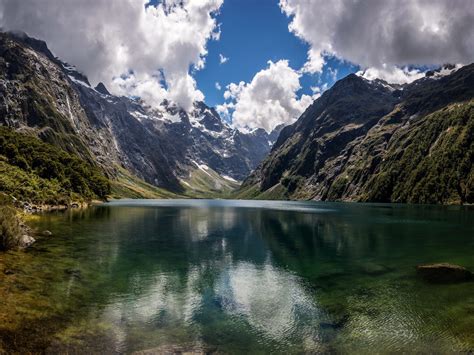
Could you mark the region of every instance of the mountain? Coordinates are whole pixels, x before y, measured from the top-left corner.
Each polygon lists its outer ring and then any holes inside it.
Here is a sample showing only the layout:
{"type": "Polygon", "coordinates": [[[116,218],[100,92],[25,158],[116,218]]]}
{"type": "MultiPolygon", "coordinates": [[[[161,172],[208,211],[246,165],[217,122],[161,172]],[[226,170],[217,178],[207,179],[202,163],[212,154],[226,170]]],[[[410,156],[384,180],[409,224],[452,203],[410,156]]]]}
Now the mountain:
{"type": "MultiPolygon", "coordinates": [[[[87,78],[73,66],[63,62],[50,52],[45,42],[31,38],[23,34],[0,33],[0,124],[22,133],[37,136],[42,140],[80,157],[90,164],[99,166],[110,179],[132,186],[136,176],[149,184],[180,194],[204,194],[209,191],[217,193],[222,190],[229,191],[248,175],[268,153],[277,135],[258,130],[246,134],[234,129],[219,117],[218,113],[201,102],[195,102],[192,112],[186,112],[167,100],[150,107],[141,100],[111,95],[102,82],[93,88],[87,78]],[[204,185],[199,177],[207,168],[210,173],[204,185]],[[192,185],[195,181],[200,181],[197,187],[192,185]]],[[[125,191],[122,183],[120,191],[125,191]]]]}
{"type": "Polygon", "coordinates": [[[421,203],[474,203],[474,63],[460,68],[448,66],[427,73],[426,77],[405,85],[393,85],[381,80],[370,81],[354,74],[349,75],[336,83],[309,107],[295,123],[284,128],[269,155],[244,182],[237,196],[243,198],[273,198],[329,200],[421,203]]]}

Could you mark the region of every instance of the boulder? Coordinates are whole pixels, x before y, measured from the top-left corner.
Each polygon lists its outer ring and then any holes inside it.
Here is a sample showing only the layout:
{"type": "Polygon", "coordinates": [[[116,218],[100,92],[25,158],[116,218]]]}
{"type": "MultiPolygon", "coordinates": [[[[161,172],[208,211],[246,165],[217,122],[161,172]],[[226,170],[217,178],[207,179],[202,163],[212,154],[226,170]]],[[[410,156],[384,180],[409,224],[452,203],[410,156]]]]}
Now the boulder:
{"type": "Polygon", "coordinates": [[[35,242],[35,240],[32,236],[25,234],[21,236],[18,241],[18,246],[21,248],[26,248],[28,247],[35,242]]]}
{"type": "Polygon", "coordinates": [[[46,230],[41,233],[43,236],[52,236],[52,232],[48,230],[46,230]]]}
{"type": "Polygon", "coordinates": [[[416,267],[418,275],[419,275],[426,281],[432,283],[452,283],[463,282],[468,281],[473,279],[473,274],[468,270],[462,266],[445,263],[437,263],[435,264],[420,265],[416,267]]]}

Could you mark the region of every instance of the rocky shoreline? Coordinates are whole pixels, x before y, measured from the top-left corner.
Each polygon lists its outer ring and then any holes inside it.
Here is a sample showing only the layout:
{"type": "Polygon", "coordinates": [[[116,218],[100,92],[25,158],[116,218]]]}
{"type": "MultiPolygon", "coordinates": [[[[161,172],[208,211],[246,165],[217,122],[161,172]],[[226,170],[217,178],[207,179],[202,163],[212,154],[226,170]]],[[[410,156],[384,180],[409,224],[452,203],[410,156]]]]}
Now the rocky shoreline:
{"type": "Polygon", "coordinates": [[[29,216],[39,213],[58,211],[62,211],[70,209],[76,209],[87,208],[91,203],[95,203],[98,201],[84,202],[72,202],[68,204],[60,204],[56,205],[46,204],[36,204],[19,200],[13,197],[3,196],[0,206],[0,224],[1,228],[0,232],[0,250],[21,249],[25,249],[33,244],[38,236],[49,236],[53,233],[49,231],[36,231],[29,227],[26,222],[29,216]]]}

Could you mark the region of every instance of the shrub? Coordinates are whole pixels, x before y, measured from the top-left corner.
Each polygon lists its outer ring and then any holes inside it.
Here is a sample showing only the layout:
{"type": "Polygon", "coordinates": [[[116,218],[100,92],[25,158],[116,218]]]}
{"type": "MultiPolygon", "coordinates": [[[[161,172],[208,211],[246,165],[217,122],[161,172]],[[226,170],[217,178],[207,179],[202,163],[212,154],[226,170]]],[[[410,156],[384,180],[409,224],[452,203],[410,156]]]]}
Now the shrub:
{"type": "Polygon", "coordinates": [[[0,196],[0,250],[6,250],[14,248],[18,246],[18,242],[21,235],[22,231],[19,218],[17,216],[16,210],[7,202],[7,198],[4,196],[0,196]]]}
{"type": "MultiPolygon", "coordinates": [[[[97,167],[83,160],[75,155],[43,142],[37,138],[21,134],[5,127],[0,127],[0,155],[5,163],[18,168],[25,172],[28,176],[33,185],[28,187],[34,190],[40,187],[38,185],[58,185],[55,190],[62,190],[63,199],[65,190],[68,194],[74,193],[80,195],[83,199],[100,198],[105,198],[110,192],[110,185],[109,181],[97,167]],[[38,184],[33,183],[38,180],[38,184]]],[[[19,195],[14,197],[21,198],[28,198],[26,191],[23,187],[15,187],[16,192],[21,191],[27,195],[19,195]]],[[[14,191],[4,190],[2,191],[11,193],[14,191]]],[[[36,202],[46,202],[44,200],[36,202]]]]}

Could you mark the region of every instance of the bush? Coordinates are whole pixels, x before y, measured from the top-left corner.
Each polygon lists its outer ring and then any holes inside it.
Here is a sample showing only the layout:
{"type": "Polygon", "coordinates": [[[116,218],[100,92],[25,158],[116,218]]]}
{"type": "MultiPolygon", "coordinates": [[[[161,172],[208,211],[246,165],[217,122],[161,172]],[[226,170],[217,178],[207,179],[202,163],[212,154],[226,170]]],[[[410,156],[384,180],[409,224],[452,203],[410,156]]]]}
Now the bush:
{"type": "Polygon", "coordinates": [[[11,205],[7,203],[7,198],[3,196],[0,196],[0,250],[5,250],[12,249],[18,246],[18,242],[20,237],[21,237],[22,231],[19,218],[18,219],[16,211],[11,205]]]}
{"type": "MultiPolygon", "coordinates": [[[[55,190],[61,190],[64,200],[64,193],[69,194],[74,193],[80,195],[83,199],[104,198],[110,193],[110,182],[97,167],[83,160],[77,156],[45,143],[36,138],[18,133],[6,127],[0,127],[0,156],[3,156],[2,161],[23,171],[29,176],[31,181],[38,181],[38,185],[55,185],[55,190]]],[[[14,190],[26,192],[22,187],[18,187],[14,190]]],[[[28,196],[22,195],[14,196],[18,198],[28,198],[28,196]]],[[[27,186],[31,189],[39,188],[39,186],[27,186]]],[[[4,190],[2,191],[12,193],[13,191],[4,190]]],[[[35,202],[46,202],[44,200],[35,202]]]]}

